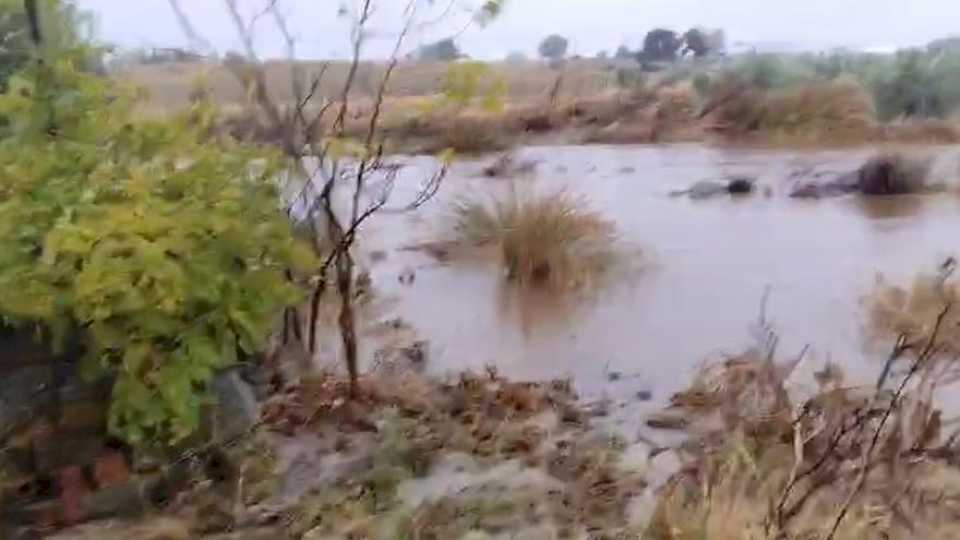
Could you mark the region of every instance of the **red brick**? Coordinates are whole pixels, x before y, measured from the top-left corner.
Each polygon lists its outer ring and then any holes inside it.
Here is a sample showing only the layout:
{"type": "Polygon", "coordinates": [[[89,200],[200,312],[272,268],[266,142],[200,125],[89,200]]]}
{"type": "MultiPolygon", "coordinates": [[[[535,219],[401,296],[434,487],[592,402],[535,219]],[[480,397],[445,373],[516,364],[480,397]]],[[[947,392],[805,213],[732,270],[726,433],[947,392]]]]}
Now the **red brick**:
{"type": "Polygon", "coordinates": [[[94,478],[96,482],[97,488],[108,488],[123,484],[128,482],[130,478],[130,470],[125,457],[122,453],[114,450],[107,450],[99,457],[94,461],[94,478]]]}
{"type": "Polygon", "coordinates": [[[78,523],[84,520],[86,516],[83,505],[83,498],[90,491],[80,466],[71,466],[61,469],[60,474],[60,488],[64,522],[69,525],[78,523]]]}

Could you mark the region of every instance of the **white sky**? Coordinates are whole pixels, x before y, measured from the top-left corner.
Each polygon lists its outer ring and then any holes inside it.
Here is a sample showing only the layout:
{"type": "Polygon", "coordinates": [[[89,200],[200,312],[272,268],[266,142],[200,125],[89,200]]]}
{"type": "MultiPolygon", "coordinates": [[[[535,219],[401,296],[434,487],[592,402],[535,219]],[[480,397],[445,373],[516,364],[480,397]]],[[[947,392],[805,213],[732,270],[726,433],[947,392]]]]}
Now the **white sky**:
{"type": "MultiPolygon", "coordinates": [[[[921,45],[937,37],[960,33],[960,0],[509,0],[503,16],[486,28],[470,27],[463,31],[469,17],[466,11],[480,0],[431,0],[419,0],[424,7],[418,12],[420,21],[431,21],[446,12],[444,20],[413,33],[405,50],[447,35],[459,33],[458,42],[465,53],[478,58],[498,58],[515,49],[533,54],[539,41],[547,34],[559,33],[571,39],[571,53],[591,55],[600,50],[614,51],[619,44],[637,47],[648,29],[659,26],[681,30],[698,25],[724,28],[729,42],[782,43],[809,49],[823,49],[840,46],[863,48],[921,45]]],[[[100,38],[124,46],[181,46],[187,43],[166,0],[80,0],[81,5],[96,12],[100,38]]],[[[356,0],[277,0],[298,39],[298,57],[345,57],[348,50],[349,19],[336,16],[343,2],[354,8],[356,0]]],[[[221,52],[241,48],[222,0],[179,0],[199,31],[221,52]]],[[[391,36],[398,32],[400,13],[410,0],[374,0],[379,9],[371,25],[376,37],[366,44],[366,57],[384,57],[392,48],[391,36]]],[[[264,57],[284,57],[284,46],[267,16],[258,20],[257,48],[264,57]]],[[[250,18],[269,0],[237,0],[250,18]]]]}

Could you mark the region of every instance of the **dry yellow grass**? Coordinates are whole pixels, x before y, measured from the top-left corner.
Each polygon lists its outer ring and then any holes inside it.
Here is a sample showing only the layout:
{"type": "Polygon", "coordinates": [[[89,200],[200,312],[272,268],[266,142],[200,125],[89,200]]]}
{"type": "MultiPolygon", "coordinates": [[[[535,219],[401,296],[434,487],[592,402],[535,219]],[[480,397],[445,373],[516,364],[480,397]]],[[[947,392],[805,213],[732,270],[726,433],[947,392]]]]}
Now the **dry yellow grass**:
{"type": "Polygon", "coordinates": [[[759,347],[703,369],[689,389],[672,397],[671,413],[682,419],[692,438],[675,450],[684,464],[663,490],[647,536],[657,540],[805,539],[824,538],[839,540],[872,539],[956,538],[960,532],[954,514],[960,499],[960,474],[955,467],[960,451],[955,437],[942,432],[940,404],[933,398],[935,389],[956,381],[959,356],[956,309],[957,286],[945,280],[951,270],[948,264],[939,276],[922,277],[909,289],[881,284],[869,303],[872,327],[887,342],[901,343],[875,384],[848,384],[838,366],[830,365],[814,374],[815,390],[795,378],[796,360],[780,364],[773,361],[777,340],[768,325],[761,325],[759,347]]]}
{"type": "MultiPolygon", "coordinates": [[[[202,77],[211,89],[214,100],[222,106],[243,106],[246,102],[246,91],[229,70],[219,63],[196,63],[134,66],[117,74],[117,78],[149,90],[149,98],[145,105],[146,112],[161,113],[180,110],[187,106],[196,81],[202,77]]],[[[508,89],[508,98],[511,102],[546,101],[559,72],[540,62],[518,63],[491,63],[492,77],[503,77],[508,89]]],[[[402,62],[391,77],[388,93],[391,99],[431,96],[440,92],[449,67],[449,63],[435,62],[402,62]]],[[[569,62],[563,70],[562,94],[567,97],[585,97],[594,96],[614,88],[616,82],[612,71],[602,62],[585,60],[569,62]]],[[[293,103],[290,63],[281,61],[269,61],[264,64],[269,92],[279,104],[293,103]]],[[[377,92],[385,70],[385,64],[365,62],[361,64],[356,76],[353,99],[368,105],[377,92]]],[[[328,99],[336,99],[340,96],[349,67],[347,62],[333,62],[326,70],[318,95],[328,99]]],[[[318,62],[301,62],[301,66],[308,80],[320,71],[322,64],[318,62]]]]}
{"type": "Polygon", "coordinates": [[[855,80],[837,80],[828,82],[807,84],[802,86],[770,94],[763,105],[763,112],[758,126],[760,130],[789,138],[806,137],[812,140],[863,140],[871,135],[876,124],[876,118],[872,99],[855,80]]]}
{"type": "Polygon", "coordinates": [[[535,197],[514,196],[486,201],[476,199],[462,201],[455,206],[456,230],[462,242],[474,244],[497,244],[509,278],[525,284],[545,284],[562,287],[580,286],[590,281],[608,269],[614,258],[613,245],[615,234],[615,226],[587,207],[585,201],[562,192],[554,195],[535,197]]]}

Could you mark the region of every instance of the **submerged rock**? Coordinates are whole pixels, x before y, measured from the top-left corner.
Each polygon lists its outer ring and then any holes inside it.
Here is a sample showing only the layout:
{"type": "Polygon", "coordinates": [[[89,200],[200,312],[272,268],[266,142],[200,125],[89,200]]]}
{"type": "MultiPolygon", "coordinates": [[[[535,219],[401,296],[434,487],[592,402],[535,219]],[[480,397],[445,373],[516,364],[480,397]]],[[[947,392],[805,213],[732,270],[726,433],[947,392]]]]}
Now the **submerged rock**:
{"type": "Polygon", "coordinates": [[[858,171],[860,192],[865,195],[890,195],[916,193],[924,190],[926,185],[926,179],[929,168],[926,162],[915,159],[910,159],[898,154],[887,154],[877,156],[867,161],[858,171]]]}
{"type": "Polygon", "coordinates": [[[492,178],[509,177],[535,173],[537,162],[529,160],[519,160],[513,153],[505,153],[500,156],[492,163],[484,168],[482,172],[484,176],[492,178]]]}
{"type": "Polygon", "coordinates": [[[729,193],[734,195],[741,194],[749,194],[754,191],[755,183],[754,179],[742,176],[737,176],[728,178],[727,190],[729,193]]]}
{"type": "Polygon", "coordinates": [[[907,158],[898,154],[883,154],[872,158],[856,170],[836,175],[831,180],[820,180],[824,173],[813,175],[813,179],[797,181],[789,196],[796,198],[814,198],[831,197],[855,193],[869,196],[906,194],[923,192],[928,189],[927,181],[928,165],[924,161],[907,158]]]}
{"type": "Polygon", "coordinates": [[[755,182],[752,178],[741,176],[734,176],[722,181],[700,181],[694,184],[688,190],[675,191],[670,194],[674,196],[687,195],[692,199],[704,199],[723,194],[736,195],[743,195],[753,193],[755,186],[755,182]]]}
{"type": "Polygon", "coordinates": [[[841,174],[827,181],[815,180],[801,181],[794,185],[790,193],[790,197],[797,198],[814,198],[831,197],[854,193],[859,190],[860,182],[858,170],[857,171],[841,174]]]}

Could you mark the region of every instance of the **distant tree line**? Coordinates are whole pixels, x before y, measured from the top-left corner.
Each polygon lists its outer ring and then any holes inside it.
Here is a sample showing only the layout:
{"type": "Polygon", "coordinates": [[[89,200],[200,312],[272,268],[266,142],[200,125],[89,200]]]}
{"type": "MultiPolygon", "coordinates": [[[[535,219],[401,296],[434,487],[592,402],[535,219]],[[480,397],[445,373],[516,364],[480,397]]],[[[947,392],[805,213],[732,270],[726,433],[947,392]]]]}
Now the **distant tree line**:
{"type": "Polygon", "coordinates": [[[634,59],[642,63],[662,63],[673,62],[684,56],[691,56],[695,58],[704,58],[712,56],[720,56],[726,54],[726,40],[724,31],[720,29],[709,29],[696,27],[690,29],[682,34],[665,28],[657,28],[650,31],[645,36],[642,48],[637,51],[631,51],[627,46],[620,46],[615,53],[615,59],[634,59]]]}

